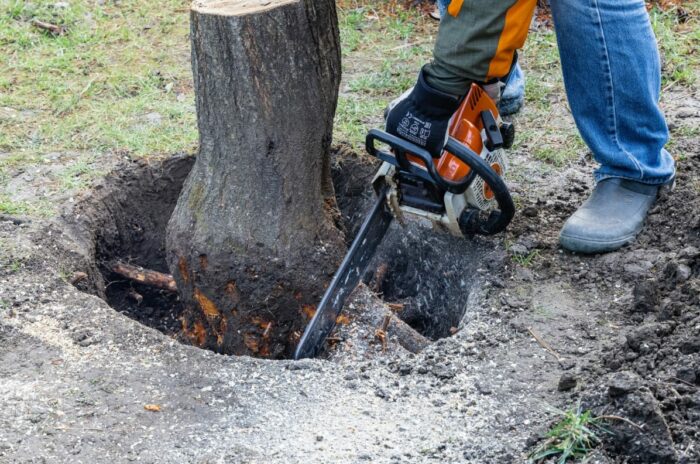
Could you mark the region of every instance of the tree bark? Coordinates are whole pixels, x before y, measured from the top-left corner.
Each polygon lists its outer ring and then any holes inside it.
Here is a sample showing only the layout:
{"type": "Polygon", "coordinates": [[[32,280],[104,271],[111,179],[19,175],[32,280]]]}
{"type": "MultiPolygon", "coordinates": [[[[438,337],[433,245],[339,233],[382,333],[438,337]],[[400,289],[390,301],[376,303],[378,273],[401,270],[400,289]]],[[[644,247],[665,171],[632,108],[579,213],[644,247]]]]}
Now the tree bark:
{"type": "Polygon", "coordinates": [[[221,352],[279,358],[291,354],[304,325],[304,309],[316,304],[339,262],[343,248],[342,237],[331,220],[334,197],[330,180],[329,146],[340,78],[340,46],[334,0],[196,0],[191,7],[192,62],[200,143],[198,155],[168,225],[166,243],[168,264],[184,304],[183,331],[194,344],[221,352]]]}

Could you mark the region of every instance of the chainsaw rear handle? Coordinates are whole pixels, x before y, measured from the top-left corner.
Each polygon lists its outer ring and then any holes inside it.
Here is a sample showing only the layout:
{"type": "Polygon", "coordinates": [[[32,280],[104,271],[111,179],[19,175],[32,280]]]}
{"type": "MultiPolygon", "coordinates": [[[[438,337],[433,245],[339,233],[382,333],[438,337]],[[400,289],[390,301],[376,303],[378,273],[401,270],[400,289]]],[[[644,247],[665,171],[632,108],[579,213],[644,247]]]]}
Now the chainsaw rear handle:
{"type": "Polygon", "coordinates": [[[464,193],[471,184],[474,178],[472,173],[457,181],[451,181],[442,177],[439,173],[432,157],[429,152],[408,141],[390,134],[378,129],[371,129],[366,138],[366,149],[369,154],[397,167],[404,171],[415,175],[431,183],[438,185],[441,189],[457,194],[464,193]],[[376,148],[375,141],[379,141],[388,145],[392,148],[393,154],[376,148]],[[412,155],[420,159],[424,167],[419,166],[408,160],[406,155],[412,155]]]}
{"type": "Polygon", "coordinates": [[[371,129],[366,138],[366,148],[369,154],[437,185],[444,190],[456,194],[463,194],[473,181],[476,175],[480,176],[492,190],[499,209],[492,212],[486,221],[479,221],[469,228],[471,233],[483,235],[492,235],[503,231],[511,221],[515,212],[513,201],[508,189],[502,177],[497,174],[486,161],[468,147],[452,137],[448,137],[445,149],[471,168],[470,173],[459,181],[451,181],[444,178],[438,172],[433,159],[429,152],[405,140],[377,129],[371,129]],[[393,150],[393,154],[377,149],[374,142],[378,140],[390,146],[393,150]],[[410,162],[407,158],[407,154],[414,155],[422,161],[424,168],[410,162]]]}
{"type": "Polygon", "coordinates": [[[471,168],[471,172],[481,177],[494,193],[494,197],[498,205],[499,210],[491,212],[489,218],[485,221],[480,221],[473,229],[473,233],[484,235],[494,235],[504,230],[508,226],[515,214],[515,207],[512,198],[503,178],[482,158],[469,148],[452,137],[449,137],[445,149],[471,168]]]}

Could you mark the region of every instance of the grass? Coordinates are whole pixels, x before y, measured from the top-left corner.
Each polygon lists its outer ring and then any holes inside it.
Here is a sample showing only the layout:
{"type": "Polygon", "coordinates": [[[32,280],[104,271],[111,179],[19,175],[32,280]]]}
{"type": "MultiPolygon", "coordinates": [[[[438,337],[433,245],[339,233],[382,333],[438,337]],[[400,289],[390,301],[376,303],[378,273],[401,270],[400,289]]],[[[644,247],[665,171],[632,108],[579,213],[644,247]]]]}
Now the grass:
{"type": "Polygon", "coordinates": [[[92,155],[83,155],[73,162],[61,170],[57,177],[60,188],[64,190],[71,190],[82,189],[88,186],[91,181],[106,173],[98,169],[93,169],[96,161],[96,156],[92,155]]]}
{"type": "Polygon", "coordinates": [[[110,1],[100,5],[90,1],[74,0],[63,8],[53,7],[57,2],[41,0],[32,3],[14,0],[0,0],[0,46],[3,52],[0,86],[0,106],[23,112],[24,116],[0,120],[0,151],[40,154],[50,151],[89,151],[99,153],[115,151],[141,156],[191,150],[197,138],[189,66],[187,1],[179,0],[148,2],[125,0],[116,4],[110,1]],[[34,18],[62,26],[68,31],[63,35],[54,36],[32,25],[34,18]],[[156,112],[163,116],[159,125],[149,124],[144,116],[156,112]]]}
{"type": "Polygon", "coordinates": [[[148,157],[179,152],[191,152],[196,148],[197,135],[190,67],[188,0],[102,2],[74,0],[59,8],[56,1],[39,0],[28,2],[16,0],[0,0],[0,213],[49,216],[53,210],[45,199],[17,201],[6,185],[11,176],[33,166],[53,162],[45,156],[54,152],[69,153],[70,164],[56,169],[55,179],[50,179],[53,191],[64,194],[85,188],[104,172],[97,168],[106,156],[148,157]],[[54,35],[33,26],[34,19],[65,27],[66,33],[54,35]]]}
{"type": "Polygon", "coordinates": [[[533,264],[535,260],[539,255],[539,250],[534,250],[525,255],[515,254],[512,255],[512,260],[518,264],[524,267],[529,267],[533,264]]]}
{"type": "Polygon", "coordinates": [[[546,434],[546,440],[529,456],[532,463],[541,463],[556,458],[557,464],[564,464],[571,460],[584,459],[600,442],[599,433],[608,433],[602,425],[602,419],[594,417],[590,411],[583,411],[579,403],[576,408],[563,412],[561,420],[554,425],[546,434]]]}
{"type": "Polygon", "coordinates": [[[38,199],[33,201],[15,200],[6,194],[0,193],[0,214],[4,214],[14,216],[30,216],[44,218],[50,217],[54,215],[56,211],[56,205],[45,199],[38,199]]]}
{"type": "Polygon", "coordinates": [[[525,89],[525,110],[514,117],[517,130],[515,149],[528,152],[537,160],[555,167],[562,167],[579,158],[585,152],[586,148],[578,133],[565,104],[562,106],[560,102],[564,93],[564,88],[559,61],[556,37],[553,31],[543,31],[536,33],[531,33],[521,54],[521,62],[526,76],[525,89]]]}
{"type": "Polygon", "coordinates": [[[381,101],[377,100],[358,99],[351,96],[340,96],[336,113],[334,132],[334,140],[340,140],[347,141],[353,145],[357,150],[361,150],[363,142],[369,128],[378,126],[381,121],[381,115],[385,104],[381,101]]]}
{"type": "Polygon", "coordinates": [[[22,215],[27,213],[30,209],[28,205],[24,202],[14,201],[8,197],[3,194],[0,198],[0,213],[11,215],[22,215]]]}
{"type": "Polygon", "coordinates": [[[334,140],[349,142],[356,150],[363,151],[364,138],[369,128],[383,126],[383,110],[389,102],[414,84],[420,66],[430,59],[432,52],[432,43],[437,30],[437,24],[427,18],[416,9],[406,9],[395,2],[379,2],[367,0],[340,0],[338,4],[343,62],[343,80],[335,119],[334,140]]]}
{"type": "Polygon", "coordinates": [[[557,166],[563,166],[569,162],[578,158],[587,148],[578,134],[567,131],[563,134],[553,133],[546,133],[547,143],[537,144],[532,148],[532,154],[535,159],[557,166]]]}
{"type": "Polygon", "coordinates": [[[13,260],[9,265],[9,269],[11,273],[18,273],[22,266],[22,262],[19,260],[13,260]]]}
{"type": "Polygon", "coordinates": [[[545,319],[553,319],[555,315],[554,316],[554,311],[547,307],[539,305],[536,305],[533,310],[534,314],[535,314],[545,319]]]}
{"type": "Polygon", "coordinates": [[[677,84],[688,86],[696,84],[698,76],[697,70],[700,66],[700,1],[696,0],[683,2],[682,10],[676,7],[661,9],[657,6],[650,10],[650,19],[659,44],[663,65],[662,74],[664,87],[677,84]]]}

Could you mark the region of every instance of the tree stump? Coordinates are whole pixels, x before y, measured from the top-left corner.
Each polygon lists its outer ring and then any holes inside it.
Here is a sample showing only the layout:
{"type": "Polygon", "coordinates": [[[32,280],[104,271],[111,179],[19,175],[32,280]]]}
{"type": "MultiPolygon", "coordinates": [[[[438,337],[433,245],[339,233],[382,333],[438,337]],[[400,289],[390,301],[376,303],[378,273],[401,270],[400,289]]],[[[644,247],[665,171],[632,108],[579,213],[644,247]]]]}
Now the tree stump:
{"type": "Polygon", "coordinates": [[[342,256],[343,241],[332,220],[334,198],[330,176],[329,147],[341,73],[339,34],[334,0],[197,0],[191,6],[192,62],[200,143],[198,155],[168,225],[166,243],[168,264],[184,305],[183,332],[195,345],[224,353],[277,358],[289,356],[342,256]]]}

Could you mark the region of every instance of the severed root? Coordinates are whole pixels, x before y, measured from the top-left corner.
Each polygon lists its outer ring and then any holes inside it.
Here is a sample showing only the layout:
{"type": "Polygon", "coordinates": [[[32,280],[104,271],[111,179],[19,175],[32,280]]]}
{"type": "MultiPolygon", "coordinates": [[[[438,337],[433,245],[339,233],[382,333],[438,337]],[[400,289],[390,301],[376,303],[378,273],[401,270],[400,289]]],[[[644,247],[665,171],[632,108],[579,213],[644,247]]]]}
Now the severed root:
{"type": "Polygon", "coordinates": [[[177,292],[177,287],[175,281],[171,275],[151,270],[146,269],[119,261],[113,261],[108,266],[111,271],[130,280],[172,292],[177,292]]]}
{"type": "Polygon", "coordinates": [[[430,344],[430,340],[423,336],[402,320],[397,317],[391,317],[386,330],[386,334],[395,337],[401,346],[408,351],[415,354],[420,352],[430,344]]]}
{"type": "MultiPolygon", "coordinates": [[[[375,296],[366,285],[360,284],[355,293],[357,301],[363,302],[359,306],[363,309],[357,312],[355,319],[359,324],[364,324],[372,328],[373,338],[381,343],[383,348],[391,341],[395,341],[399,346],[412,353],[419,353],[432,342],[422,335],[401,319],[396,316],[396,312],[401,310],[403,306],[395,304],[389,306],[375,296]]],[[[359,339],[356,343],[362,343],[359,339]]]]}
{"type": "Polygon", "coordinates": [[[403,310],[405,305],[400,303],[386,303],[387,306],[392,312],[397,313],[403,310]]]}

